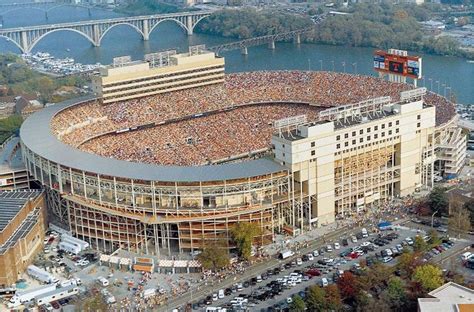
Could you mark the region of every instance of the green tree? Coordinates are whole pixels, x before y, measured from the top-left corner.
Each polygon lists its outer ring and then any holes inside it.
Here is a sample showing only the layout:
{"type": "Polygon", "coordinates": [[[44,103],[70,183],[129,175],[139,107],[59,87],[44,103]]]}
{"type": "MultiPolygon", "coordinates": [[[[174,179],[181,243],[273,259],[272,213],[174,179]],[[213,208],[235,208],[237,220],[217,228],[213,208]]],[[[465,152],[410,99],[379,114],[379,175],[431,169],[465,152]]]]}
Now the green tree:
{"type": "Polygon", "coordinates": [[[239,256],[242,258],[247,260],[251,258],[252,244],[254,239],[261,234],[261,229],[257,223],[245,222],[239,222],[231,228],[230,232],[235,243],[236,243],[239,256]]]}
{"type": "Polygon", "coordinates": [[[227,249],[223,243],[219,242],[215,244],[209,244],[204,247],[202,251],[197,257],[204,269],[216,271],[225,267],[229,264],[229,254],[227,249]]]}
{"type": "Polygon", "coordinates": [[[418,235],[418,236],[415,237],[414,241],[413,248],[415,252],[422,252],[426,251],[429,247],[429,246],[422,237],[418,235]]]}
{"type": "Polygon", "coordinates": [[[403,280],[401,278],[394,276],[389,279],[388,282],[387,288],[385,292],[387,298],[391,306],[395,308],[396,310],[400,310],[406,300],[405,284],[403,280]]]}
{"type": "Polygon", "coordinates": [[[459,236],[469,231],[471,227],[470,217],[470,213],[468,209],[458,203],[451,205],[450,216],[448,222],[449,229],[459,234],[457,235],[459,236]]]}
{"type": "Polygon", "coordinates": [[[429,264],[425,264],[420,266],[415,269],[413,276],[413,281],[418,282],[425,292],[428,292],[437,288],[441,286],[444,282],[441,269],[433,265],[429,264]]]}
{"type": "Polygon", "coordinates": [[[306,305],[304,301],[299,295],[295,295],[292,299],[293,301],[290,306],[290,311],[293,312],[304,312],[306,309],[306,305]]]}
{"type": "Polygon", "coordinates": [[[406,278],[411,279],[411,277],[415,269],[422,264],[422,262],[421,258],[418,253],[406,251],[406,249],[398,258],[397,267],[406,278]]]}
{"type": "Polygon", "coordinates": [[[318,312],[322,311],[321,312],[326,310],[326,305],[325,298],[326,294],[324,289],[321,287],[314,285],[313,286],[309,286],[306,298],[306,302],[308,310],[311,311],[318,312]]]}
{"type": "Polygon", "coordinates": [[[440,245],[442,242],[441,237],[440,239],[438,232],[436,230],[432,230],[429,232],[430,240],[430,245],[434,247],[440,245]]]}
{"type": "Polygon", "coordinates": [[[0,144],[2,143],[19,129],[23,121],[22,117],[19,115],[13,115],[4,119],[0,120],[0,144]]]}
{"type": "Polygon", "coordinates": [[[439,187],[435,187],[431,192],[429,195],[429,199],[428,202],[430,207],[433,212],[435,211],[439,211],[439,213],[444,214],[448,214],[448,210],[449,204],[448,199],[446,193],[446,189],[444,188],[439,187]]]}

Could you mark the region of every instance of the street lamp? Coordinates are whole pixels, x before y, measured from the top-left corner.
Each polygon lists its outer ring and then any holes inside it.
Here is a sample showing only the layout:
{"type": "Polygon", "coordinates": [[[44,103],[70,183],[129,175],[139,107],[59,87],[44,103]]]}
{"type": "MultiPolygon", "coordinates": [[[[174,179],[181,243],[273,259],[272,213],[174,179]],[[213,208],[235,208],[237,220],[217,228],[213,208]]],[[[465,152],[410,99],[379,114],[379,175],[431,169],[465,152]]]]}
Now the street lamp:
{"type": "Polygon", "coordinates": [[[438,212],[440,210],[435,211],[432,215],[431,220],[431,228],[433,228],[434,224],[434,217],[438,212]]]}
{"type": "Polygon", "coordinates": [[[332,65],[332,72],[335,72],[335,61],[333,61],[335,60],[331,61],[332,65]]]}

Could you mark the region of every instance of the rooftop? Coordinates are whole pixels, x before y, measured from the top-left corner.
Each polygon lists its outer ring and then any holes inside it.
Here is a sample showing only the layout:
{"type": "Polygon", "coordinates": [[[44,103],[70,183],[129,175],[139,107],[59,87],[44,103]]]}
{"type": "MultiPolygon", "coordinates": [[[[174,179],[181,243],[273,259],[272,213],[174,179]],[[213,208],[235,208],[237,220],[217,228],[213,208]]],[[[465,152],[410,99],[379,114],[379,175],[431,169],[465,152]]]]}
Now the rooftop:
{"type": "Polygon", "coordinates": [[[437,312],[441,311],[445,312],[474,311],[474,290],[468,288],[452,282],[450,282],[428,293],[434,298],[418,298],[419,312],[437,312]]]}
{"type": "Polygon", "coordinates": [[[9,173],[13,171],[24,170],[25,167],[22,161],[20,149],[17,147],[20,141],[19,137],[14,137],[6,142],[3,146],[3,148],[0,147],[0,174],[9,173]]]}
{"type": "Polygon", "coordinates": [[[24,190],[20,191],[0,191],[0,232],[2,232],[6,227],[15,217],[24,206],[29,200],[36,199],[41,193],[41,191],[35,190],[24,190]]]}

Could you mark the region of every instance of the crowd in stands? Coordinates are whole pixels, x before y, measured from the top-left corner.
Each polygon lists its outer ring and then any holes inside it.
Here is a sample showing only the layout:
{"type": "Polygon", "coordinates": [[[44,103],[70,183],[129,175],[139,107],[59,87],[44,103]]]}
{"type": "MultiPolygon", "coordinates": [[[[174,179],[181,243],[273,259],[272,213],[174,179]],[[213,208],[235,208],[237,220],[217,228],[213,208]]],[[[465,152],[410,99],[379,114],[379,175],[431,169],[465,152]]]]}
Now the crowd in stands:
{"type": "MultiPolygon", "coordinates": [[[[316,120],[319,112],[322,108],[354,103],[381,96],[391,96],[395,102],[399,97],[399,93],[414,87],[407,84],[393,83],[372,77],[328,72],[278,71],[280,72],[263,71],[227,75],[225,83],[173,92],[127,101],[103,105],[97,102],[74,106],[59,113],[53,118],[51,127],[54,133],[64,142],[87,151],[101,155],[126,160],[168,165],[199,165],[269,147],[272,130],[272,122],[277,119],[306,114],[309,120],[316,120]],[[116,134],[111,132],[131,127],[160,122],[168,123],[141,130],[116,134]],[[209,113],[197,118],[189,117],[201,113],[209,113]],[[180,118],[187,118],[184,120],[169,122],[180,118]],[[274,103],[256,105],[252,103],[274,103]]],[[[436,125],[443,124],[450,120],[455,113],[454,104],[432,92],[425,95],[425,103],[437,106],[436,125]]]]}

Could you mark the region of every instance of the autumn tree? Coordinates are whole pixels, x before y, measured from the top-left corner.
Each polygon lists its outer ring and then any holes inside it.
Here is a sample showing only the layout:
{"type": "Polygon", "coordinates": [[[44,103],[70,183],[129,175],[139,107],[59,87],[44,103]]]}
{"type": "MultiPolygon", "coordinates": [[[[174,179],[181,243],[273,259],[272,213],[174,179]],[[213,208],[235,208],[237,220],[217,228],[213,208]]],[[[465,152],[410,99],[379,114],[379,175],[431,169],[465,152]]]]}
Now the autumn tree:
{"type": "Polygon", "coordinates": [[[449,229],[454,232],[458,233],[458,236],[469,231],[471,227],[470,216],[468,209],[461,205],[457,203],[451,206],[451,211],[448,223],[449,229]]]}
{"type": "Polygon", "coordinates": [[[418,253],[411,252],[407,251],[404,251],[398,258],[397,267],[401,272],[404,276],[410,279],[415,269],[423,263],[418,253]]]}
{"type": "Polygon", "coordinates": [[[435,187],[433,189],[429,195],[428,203],[432,211],[438,211],[443,214],[448,214],[448,209],[449,205],[448,198],[446,194],[446,189],[441,187],[435,187]]]}
{"type": "Polygon", "coordinates": [[[416,268],[413,275],[413,280],[418,283],[419,283],[422,288],[426,293],[437,288],[441,286],[444,282],[441,269],[433,265],[429,264],[425,264],[416,268]]]}
{"type": "Polygon", "coordinates": [[[249,260],[251,256],[252,245],[254,238],[261,234],[261,229],[257,223],[245,222],[239,222],[232,227],[230,231],[232,238],[236,244],[239,256],[245,260],[249,260]]]}
{"type": "Polygon", "coordinates": [[[216,271],[225,267],[229,264],[229,254],[225,244],[221,242],[218,242],[213,244],[208,244],[204,247],[202,251],[197,257],[201,264],[204,269],[216,271]]]}
{"type": "Polygon", "coordinates": [[[325,290],[321,287],[314,285],[313,286],[309,286],[306,298],[306,304],[309,311],[319,312],[326,311],[326,307],[325,300],[326,293],[325,290]]]}
{"type": "Polygon", "coordinates": [[[429,247],[429,246],[421,236],[416,236],[414,240],[413,247],[414,251],[417,252],[422,252],[426,251],[429,247]]]}
{"type": "Polygon", "coordinates": [[[325,291],[326,295],[325,296],[326,305],[326,309],[332,311],[340,311],[342,308],[342,299],[339,290],[337,286],[333,284],[326,286],[325,291]]]}
{"type": "Polygon", "coordinates": [[[341,296],[346,299],[354,299],[358,293],[359,291],[359,287],[357,279],[351,272],[347,271],[337,280],[337,285],[340,291],[341,296]]]}

